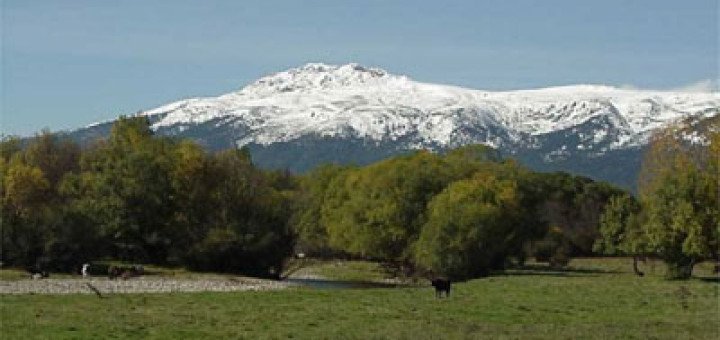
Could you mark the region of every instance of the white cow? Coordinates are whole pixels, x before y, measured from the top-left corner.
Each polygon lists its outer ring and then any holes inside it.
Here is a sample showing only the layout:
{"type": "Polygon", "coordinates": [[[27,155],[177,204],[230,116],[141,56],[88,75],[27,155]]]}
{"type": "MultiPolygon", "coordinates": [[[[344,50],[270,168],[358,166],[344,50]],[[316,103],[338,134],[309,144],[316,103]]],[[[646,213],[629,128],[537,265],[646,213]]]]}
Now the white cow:
{"type": "Polygon", "coordinates": [[[86,263],[82,265],[81,273],[83,277],[87,277],[89,275],[88,271],[90,264],[88,263],[86,263]]]}

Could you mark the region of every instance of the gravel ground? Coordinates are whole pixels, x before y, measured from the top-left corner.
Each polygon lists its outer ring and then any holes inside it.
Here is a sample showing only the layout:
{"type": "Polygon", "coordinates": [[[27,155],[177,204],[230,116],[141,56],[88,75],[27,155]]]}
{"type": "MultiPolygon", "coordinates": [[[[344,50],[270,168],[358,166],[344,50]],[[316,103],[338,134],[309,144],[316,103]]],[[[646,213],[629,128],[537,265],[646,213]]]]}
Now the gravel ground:
{"type": "Polygon", "coordinates": [[[0,294],[95,294],[91,286],[97,289],[103,294],[134,293],[200,292],[220,292],[274,290],[287,288],[294,285],[291,283],[268,280],[245,278],[211,279],[179,279],[140,277],[126,280],[119,279],[111,280],[104,278],[72,279],[46,279],[34,280],[0,281],[0,294]]]}

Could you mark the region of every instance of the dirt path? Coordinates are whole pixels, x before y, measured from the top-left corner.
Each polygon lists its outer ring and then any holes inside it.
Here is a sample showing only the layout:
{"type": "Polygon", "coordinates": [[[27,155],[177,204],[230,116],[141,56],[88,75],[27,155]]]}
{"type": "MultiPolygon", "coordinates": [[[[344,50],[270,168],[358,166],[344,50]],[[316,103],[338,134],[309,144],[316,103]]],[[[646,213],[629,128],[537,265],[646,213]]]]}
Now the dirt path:
{"type": "Polygon", "coordinates": [[[48,279],[34,280],[0,281],[0,294],[96,294],[88,284],[105,294],[132,293],[200,292],[222,292],[271,290],[288,288],[295,285],[290,283],[277,281],[248,278],[204,279],[182,279],[142,277],[125,280],[109,280],[105,278],[73,279],[48,279]]]}

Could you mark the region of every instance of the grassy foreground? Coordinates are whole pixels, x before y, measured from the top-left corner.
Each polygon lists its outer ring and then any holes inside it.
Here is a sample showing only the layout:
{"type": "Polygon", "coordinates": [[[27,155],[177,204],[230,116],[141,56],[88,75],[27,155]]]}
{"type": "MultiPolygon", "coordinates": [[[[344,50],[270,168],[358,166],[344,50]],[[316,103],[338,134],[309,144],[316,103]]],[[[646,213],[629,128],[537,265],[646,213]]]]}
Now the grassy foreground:
{"type": "MultiPolygon", "coordinates": [[[[720,337],[720,310],[717,281],[695,279],[687,281],[664,281],[661,277],[661,266],[646,268],[650,274],[640,279],[629,273],[629,260],[606,259],[602,260],[574,260],[571,270],[559,272],[546,270],[512,271],[505,274],[454,285],[450,299],[435,299],[430,287],[410,288],[338,290],[297,289],[260,292],[116,295],[103,299],[90,295],[42,296],[38,295],[0,296],[0,330],[4,339],[57,338],[227,338],[398,339],[529,338],[716,339],[720,337]]],[[[324,273],[332,272],[326,266],[319,269],[324,273]]]]}

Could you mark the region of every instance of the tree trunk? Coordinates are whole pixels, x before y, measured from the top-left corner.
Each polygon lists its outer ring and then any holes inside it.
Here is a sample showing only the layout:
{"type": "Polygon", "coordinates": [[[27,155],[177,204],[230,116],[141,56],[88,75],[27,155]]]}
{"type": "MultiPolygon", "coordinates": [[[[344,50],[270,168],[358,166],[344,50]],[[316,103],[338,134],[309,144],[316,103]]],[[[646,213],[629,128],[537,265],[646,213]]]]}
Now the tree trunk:
{"type": "Polygon", "coordinates": [[[639,256],[633,256],[633,270],[635,274],[641,277],[645,275],[644,274],[643,272],[639,270],[638,265],[638,261],[643,260],[641,261],[645,262],[644,256],[641,260],[639,256]]]}

